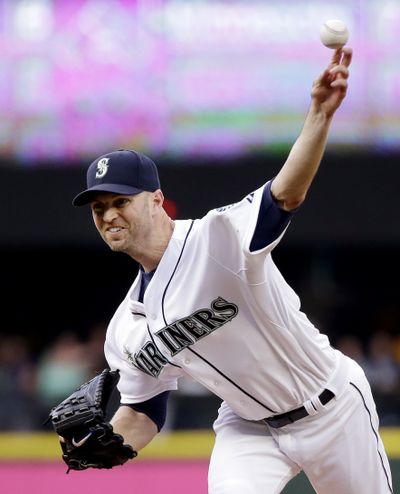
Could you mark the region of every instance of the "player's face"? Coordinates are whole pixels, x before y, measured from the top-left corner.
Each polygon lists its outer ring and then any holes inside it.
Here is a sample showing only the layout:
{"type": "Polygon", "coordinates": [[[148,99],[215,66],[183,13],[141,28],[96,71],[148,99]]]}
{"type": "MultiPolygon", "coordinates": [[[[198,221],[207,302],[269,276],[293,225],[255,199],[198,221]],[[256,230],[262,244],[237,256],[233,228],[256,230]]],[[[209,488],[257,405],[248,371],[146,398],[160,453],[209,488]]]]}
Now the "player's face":
{"type": "Polygon", "coordinates": [[[143,192],[136,195],[130,195],[126,196],[107,193],[98,194],[95,199],[91,204],[92,215],[96,227],[102,238],[109,246],[112,250],[126,253],[134,256],[141,249],[145,249],[151,232],[152,224],[151,203],[152,205],[152,193],[143,192]]]}

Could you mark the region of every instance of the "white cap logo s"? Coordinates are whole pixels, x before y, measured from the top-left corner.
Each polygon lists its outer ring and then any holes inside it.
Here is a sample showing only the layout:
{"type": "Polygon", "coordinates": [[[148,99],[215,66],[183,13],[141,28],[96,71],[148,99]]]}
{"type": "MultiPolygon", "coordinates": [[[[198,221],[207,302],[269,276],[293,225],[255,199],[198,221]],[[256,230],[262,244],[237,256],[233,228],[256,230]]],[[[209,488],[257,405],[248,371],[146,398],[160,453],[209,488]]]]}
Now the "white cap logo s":
{"type": "Polygon", "coordinates": [[[108,170],[108,166],[109,158],[103,158],[97,163],[96,178],[100,178],[104,177],[108,170]]]}

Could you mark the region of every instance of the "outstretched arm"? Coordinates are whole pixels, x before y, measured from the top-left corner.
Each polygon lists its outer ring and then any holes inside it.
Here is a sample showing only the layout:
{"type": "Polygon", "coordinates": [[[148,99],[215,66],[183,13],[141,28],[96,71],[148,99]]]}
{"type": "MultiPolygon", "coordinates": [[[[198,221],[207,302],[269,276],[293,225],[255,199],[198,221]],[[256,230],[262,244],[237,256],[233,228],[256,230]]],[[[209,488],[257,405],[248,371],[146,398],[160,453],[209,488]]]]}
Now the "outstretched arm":
{"type": "Polygon", "coordinates": [[[349,73],[348,67],[351,63],[352,55],[352,49],[345,47],[334,52],[331,62],[324,72],[314,81],[311,93],[311,103],[301,132],[291,150],[285,163],[273,181],[271,187],[271,192],[281,208],[288,211],[295,209],[304,201],[308,190],[319,167],[326,146],[329,128],[334,114],[339,107],[347,92],[347,81],[349,73]]]}

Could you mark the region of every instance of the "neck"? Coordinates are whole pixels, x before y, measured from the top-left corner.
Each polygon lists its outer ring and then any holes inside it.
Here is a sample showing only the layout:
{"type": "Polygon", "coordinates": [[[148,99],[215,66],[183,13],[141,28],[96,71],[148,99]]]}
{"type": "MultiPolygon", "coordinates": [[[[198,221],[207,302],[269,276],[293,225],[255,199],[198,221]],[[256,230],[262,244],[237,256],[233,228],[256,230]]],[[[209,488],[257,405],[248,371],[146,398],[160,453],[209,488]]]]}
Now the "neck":
{"type": "Polygon", "coordinates": [[[159,229],[157,228],[147,248],[143,250],[139,256],[135,256],[135,258],[142,266],[145,272],[150,272],[156,269],[168,245],[173,233],[174,227],[174,223],[166,214],[162,221],[159,229]]]}

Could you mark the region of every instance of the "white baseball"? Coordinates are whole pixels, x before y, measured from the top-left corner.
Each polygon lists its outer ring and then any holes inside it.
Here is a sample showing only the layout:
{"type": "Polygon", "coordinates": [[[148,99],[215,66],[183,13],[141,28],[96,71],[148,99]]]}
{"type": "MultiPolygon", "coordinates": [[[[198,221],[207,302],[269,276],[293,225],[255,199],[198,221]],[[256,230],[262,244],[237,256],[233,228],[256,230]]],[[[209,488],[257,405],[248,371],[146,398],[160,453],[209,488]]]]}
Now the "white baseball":
{"type": "Polygon", "coordinates": [[[320,38],[323,44],[327,47],[333,49],[341,48],[347,43],[349,36],[348,29],[343,21],[336,19],[332,19],[327,21],[321,26],[320,33],[320,38]]]}

